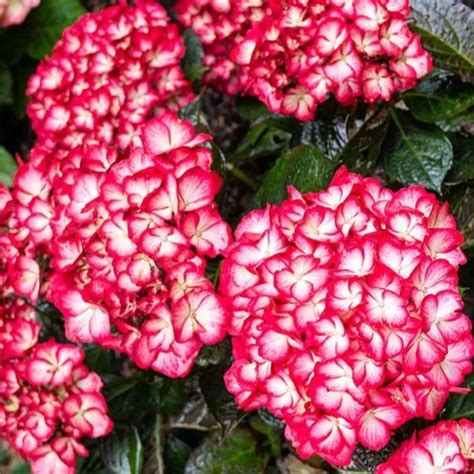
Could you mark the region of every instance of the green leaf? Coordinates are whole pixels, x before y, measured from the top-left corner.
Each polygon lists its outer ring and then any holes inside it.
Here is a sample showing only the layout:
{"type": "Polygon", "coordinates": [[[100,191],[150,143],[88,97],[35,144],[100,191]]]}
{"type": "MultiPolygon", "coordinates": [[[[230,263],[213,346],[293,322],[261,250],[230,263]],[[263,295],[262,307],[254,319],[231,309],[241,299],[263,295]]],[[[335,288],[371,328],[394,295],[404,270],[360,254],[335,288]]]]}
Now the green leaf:
{"type": "Polygon", "coordinates": [[[1,183],[8,187],[12,185],[12,179],[15,172],[17,168],[17,165],[12,155],[4,148],[0,145],[0,183],[1,183]]]}
{"type": "Polygon", "coordinates": [[[100,373],[111,373],[114,365],[115,354],[114,352],[100,347],[96,345],[88,344],[84,346],[85,352],[85,362],[88,368],[92,371],[100,373]]]}
{"type": "Polygon", "coordinates": [[[130,376],[114,376],[108,375],[105,379],[105,385],[104,390],[109,407],[110,415],[112,419],[117,420],[123,423],[131,423],[136,424],[151,414],[155,413],[155,402],[150,392],[150,381],[153,379],[151,374],[144,372],[139,372],[130,376]]]}
{"type": "Polygon", "coordinates": [[[283,429],[277,425],[271,423],[267,423],[265,418],[261,417],[259,412],[259,414],[254,416],[250,419],[250,424],[253,429],[258,432],[266,436],[272,452],[273,457],[278,457],[281,455],[282,433],[283,429]]]}
{"type": "Polygon", "coordinates": [[[160,413],[164,415],[170,415],[177,414],[181,411],[188,400],[188,396],[186,392],[186,379],[171,379],[163,377],[157,377],[154,381],[148,385],[155,409],[160,413]]]}
{"type": "Polygon", "coordinates": [[[16,460],[9,469],[8,474],[31,474],[31,470],[30,465],[26,462],[20,460],[16,460]]]}
{"type": "Polygon", "coordinates": [[[179,438],[173,435],[167,435],[165,443],[164,462],[167,474],[182,474],[184,471],[189,457],[193,449],[186,443],[179,438]]]}
{"type": "Polygon", "coordinates": [[[256,99],[251,97],[239,97],[237,100],[237,110],[239,115],[244,119],[250,122],[254,122],[259,119],[271,117],[273,115],[267,108],[263,103],[256,99]]]}
{"type": "Polygon", "coordinates": [[[31,474],[31,470],[29,464],[23,460],[10,448],[8,444],[2,441],[0,444],[0,472],[3,474],[31,474]]]}
{"type": "Polygon", "coordinates": [[[137,429],[132,426],[118,426],[110,436],[104,439],[101,448],[103,462],[108,469],[114,473],[119,474],[141,474],[143,463],[143,447],[137,429]]]}
{"type": "Polygon", "coordinates": [[[474,78],[474,11],[460,1],[456,0],[411,0],[412,15],[416,22],[412,29],[421,36],[425,47],[434,58],[436,66],[459,74],[464,78],[472,82],[474,78]]]}
{"type": "Polygon", "coordinates": [[[203,49],[199,39],[191,29],[186,29],[182,36],[185,44],[186,52],[182,62],[182,67],[185,74],[191,81],[200,81],[201,78],[206,69],[203,65],[203,49]]]}
{"type": "Polygon", "coordinates": [[[299,474],[327,474],[327,470],[312,466],[299,459],[299,458],[291,454],[281,460],[281,465],[284,469],[283,468],[283,472],[299,474]]]}
{"type": "Polygon", "coordinates": [[[225,359],[229,357],[229,342],[226,338],[225,340],[218,344],[212,346],[208,345],[203,346],[196,360],[196,364],[197,366],[206,368],[211,366],[220,364],[225,363],[225,359]]]}
{"type": "Polygon", "coordinates": [[[371,107],[362,106],[349,112],[328,100],[319,110],[317,120],[303,124],[303,130],[301,136],[301,143],[314,145],[328,158],[342,161],[348,165],[351,170],[364,174],[370,174],[380,153],[380,148],[387,132],[388,124],[388,111],[386,105],[371,107]]]}
{"type": "Polygon", "coordinates": [[[12,89],[13,85],[13,81],[10,69],[3,61],[0,61],[0,105],[10,105],[13,101],[13,91],[12,89]]]}
{"type": "Polygon", "coordinates": [[[324,155],[331,159],[337,159],[349,141],[349,136],[348,125],[350,118],[349,114],[342,113],[338,106],[331,101],[320,106],[317,120],[303,123],[301,138],[301,144],[308,144],[316,146],[324,155]]]}
{"type": "Polygon", "coordinates": [[[474,373],[471,373],[464,382],[462,386],[472,389],[468,394],[451,394],[442,413],[442,418],[447,419],[454,419],[467,418],[474,421],[474,373]]]}
{"type": "Polygon", "coordinates": [[[36,305],[36,316],[41,325],[40,335],[42,340],[53,338],[59,342],[66,342],[68,341],[65,336],[64,327],[64,318],[60,311],[53,305],[48,302],[43,298],[41,298],[36,305]]]}
{"type": "Polygon", "coordinates": [[[241,141],[234,157],[234,161],[240,161],[260,158],[273,155],[279,153],[288,148],[290,141],[292,137],[292,133],[279,127],[271,121],[263,121],[252,126],[241,141]]]}
{"type": "Polygon", "coordinates": [[[29,99],[26,94],[27,83],[29,79],[35,71],[37,67],[37,62],[29,57],[28,56],[24,56],[21,61],[12,68],[13,80],[13,92],[14,96],[13,101],[12,108],[16,115],[20,119],[24,119],[26,115],[26,108],[29,99]]]}
{"type": "MultiPolygon", "coordinates": [[[[215,143],[211,142],[210,147],[211,145],[213,159],[211,169],[217,171],[225,183],[228,169],[227,164],[227,160],[221,148],[215,143]]],[[[224,203],[224,200],[227,190],[225,186],[223,186],[216,199],[219,205],[219,206],[224,203]]]]}
{"type": "Polygon", "coordinates": [[[250,431],[242,429],[235,430],[220,443],[218,436],[212,436],[206,439],[204,443],[192,453],[189,459],[184,472],[186,474],[261,474],[268,461],[270,453],[258,447],[256,439],[250,431]]]}
{"type": "Polygon", "coordinates": [[[418,84],[418,86],[403,94],[403,99],[405,103],[414,117],[419,120],[428,123],[433,123],[448,122],[456,118],[470,109],[474,104],[474,87],[457,81],[453,76],[443,71],[437,71],[418,84]]]}
{"type": "Polygon", "coordinates": [[[199,95],[195,100],[186,106],[181,109],[179,113],[180,117],[181,118],[190,122],[195,126],[193,127],[207,126],[204,115],[202,109],[201,98],[199,95]]]}
{"type": "Polygon", "coordinates": [[[60,38],[65,28],[73,23],[86,12],[78,0],[42,0],[40,6],[32,11],[28,16],[25,22],[19,27],[15,29],[14,41],[19,43],[17,46],[32,58],[38,60],[51,53],[54,45],[60,38]]]}
{"type": "Polygon", "coordinates": [[[441,186],[446,175],[453,163],[453,146],[442,130],[433,125],[422,125],[411,122],[407,116],[394,110],[391,114],[393,124],[387,145],[385,157],[385,168],[390,178],[405,185],[416,184],[422,185],[441,194],[441,186]]]}
{"type": "Polygon", "coordinates": [[[216,365],[210,365],[200,373],[199,380],[199,384],[202,394],[210,412],[221,426],[228,430],[238,422],[240,415],[239,411],[235,403],[234,398],[227,390],[224,383],[224,375],[230,365],[231,348],[227,341],[223,349],[225,352],[221,355],[222,361],[216,365]]]}
{"type": "Polygon", "coordinates": [[[446,181],[450,184],[457,184],[469,181],[474,181],[474,136],[472,135],[465,136],[460,134],[454,134],[449,137],[454,148],[454,163],[452,168],[449,173],[446,181]]]}
{"type": "Polygon", "coordinates": [[[328,160],[315,146],[309,145],[301,145],[294,148],[278,159],[272,168],[265,176],[256,196],[255,201],[257,207],[263,207],[267,203],[281,203],[287,196],[287,186],[293,185],[301,192],[318,191],[324,188],[328,184],[338,163],[328,160]]]}
{"type": "MultiPolygon", "coordinates": [[[[463,248],[466,251],[472,253],[474,249],[474,187],[470,186],[466,186],[464,183],[449,189],[448,199],[459,228],[464,235],[465,241],[463,248]]],[[[470,284],[469,286],[474,286],[470,284]]]]}

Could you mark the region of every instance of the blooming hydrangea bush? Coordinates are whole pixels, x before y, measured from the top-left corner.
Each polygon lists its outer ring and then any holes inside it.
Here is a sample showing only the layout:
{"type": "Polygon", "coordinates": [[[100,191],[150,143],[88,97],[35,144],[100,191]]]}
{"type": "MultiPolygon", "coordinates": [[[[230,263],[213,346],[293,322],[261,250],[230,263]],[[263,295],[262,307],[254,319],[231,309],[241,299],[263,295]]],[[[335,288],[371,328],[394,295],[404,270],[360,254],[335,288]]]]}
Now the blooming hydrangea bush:
{"type": "Polygon", "coordinates": [[[180,66],[185,50],[177,25],[171,24],[164,8],[156,2],[148,0],[138,0],[135,7],[128,6],[124,0],[116,6],[83,16],[64,32],[62,39],[56,45],[51,56],[44,59],[28,82],[27,93],[31,99],[27,110],[34,129],[42,146],[54,151],[55,159],[66,157],[69,150],[82,144],[112,144],[121,148],[139,144],[138,127],[155,111],[176,110],[192,101],[193,96],[190,83],[185,80],[180,66]]]}
{"type": "Polygon", "coordinates": [[[387,461],[377,467],[375,474],[404,474],[419,473],[428,474],[437,472],[462,473],[472,472],[474,468],[474,423],[467,419],[456,421],[442,422],[414,434],[410,440],[404,442],[397,450],[392,453],[387,461]]]}
{"type": "Polygon", "coordinates": [[[30,10],[38,6],[41,0],[0,0],[0,28],[20,24],[24,21],[30,10]]]}
{"type": "Polygon", "coordinates": [[[181,0],[177,7],[181,20],[193,29],[206,46],[205,64],[211,68],[206,78],[229,78],[236,68],[231,61],[238,65],[239,86],[234,88],[236,92],[242,90],[260,99],[272,112],[295,116],[300,120],[310,120],[314,115],[318,105],[325,101],[331,92],[343,105],[351,105],[360,97],[370,104],[380,100],[388,101],[394,93],[411,87],[432,69],[431,57],[422,47],[420,38],[411,32],[406,23],[410,14],[409,0],[324,0],[311,2],[307,0],[290,0],[286,2],[252,2],[240,1],[231,7],[229,2],[181,0]],[[233,46],[230,58],[222,45],[223,37],[233,46]]]}
{"type": "Polygon", "coordinates": [[[463,304],[459,293],[457,269],[466,260],[460,248],[463,238],[446,204],[440,205],[434,196],[419,186],[410,186],[395,192],[383,187],[377,179],[360,177],[341,167],[326,190],[303,195],[290,187],[290,198],[282,204],[251,212],[242,219],[235,232],[235,241],[227,250],[220,277],[220,289],[232,306],[231,330],[234,362],[225,377],[227,387],[242,408],[249,410],[265,407],[286,423],[286,436],[304,459],[318,454],[335,465],[348,465],[357,442],[370,449],[379,450],[389,442],[392,431],[413,417],[435,418],[449,395],[471,370],[472,341],[470,319],[462,313],[463,304]]]}
{"type": "Polygon", "coordinates": [[[67,337],[74,342],[95,342],[126,353],[142,368],[150,367],[171,377],[180,377],[188,374],[202,345],[218,343],[224,337],[227,327],[226,309],[205,274],[206,264],[205,257],[215,257],[229,245],[230,229],[218,213],[214,198],[222,184],[218,174],[211,171],[212,153],[206,145],[210,137],[204,134],[197,134],[191,124],[168,112],[146,123],[142,130],[143,146],[122,154],[105,146],[87,147],[71,155],[68,161],[70,166],[54,186],[57,205],[53,228],[52,268],[53,276],[48,295],[65,316],[67,337]]]}
{"type": "MultiPolygon", "coordinates": [[[[322,469],[349,465],[373,470],[384,454],[411,429],[414,417],[435,420],[470,411],[466,375],[472,370],[473,340],[459,289],[458,268],[473,256],[472,216],[467,217],[472,188],[465,151],[469,103],[468,7],[417,0],[412,19],[438,67],[415,91],[403,94],[432,69],[432,59],[408,25],[410,0],[178,0],[161,7],[159,0],[106,0],[102,11],[86,14],[63,32],[63,28],[91,2],[80,0],[47,0],[23,27],[1,30],[0,83],[0,180],[12,188],[0,185],[0,437],[31,465],[33,474],[74,474],[77,458],[91,455],[80,471],[103,472],[132,456],[137,473],[172,459],[194,472],[204,455],[211,470],[260,471],[274,465],[293,472],[307,457],[323,456],[322,469]],[[377,180],[339,169],[328,186],[336,161],[401,185],[393,192],[377,180]],[[27,83],[26,118],[16,99],[27,68],[48,52],[27,83]],[[241,409],[259,411],[242,418],[221,391],[223,381],[241,409]],[[440,193],[455,204],[454,215],[422,186],[406,186],[413,182],[440,193]],[[309,127],[271,112],[311,121],[320,103],[329,102],[309,127]],[[230,428],[221,443],[208,421],[230,428]],[[32,146],[23,129],[29,118],[37,139],[32,146]],[[288,200],[252,211],[254,203],[280,202],[288,183],[288,200]],[[107,404],[118,422],[109,440],[92,441],[113,431],[107,404]],[[225,95],[252,95],[267,105],[231,98],[225,95]],[[212,168],[216,154],[226,174],[221,178],[212,168]],[[158,453],[149,435],[164,440],[158,453]],[[197,38],[174,23],[174,18],[195,32],[197,38]],[[241,218],[233,237],[229,226],[241,218]],[[435,98],[443,106],[426,108],[435,98]],[[323,189],[303,194],[299,190],[323,189]]],[[[445,421],[414,435],[375,470],[376,474],[454,473],[474,470],[473,422],[445,421]]],[[[0,27],[19,22],[39,0],[0,0],[0,27]]],[[[474,276],[461,272],[467,300],[474,276]]]]}
{"type": "Polygon", "coordinates": [[[77,454],[86,457],[89,453],[81,441],[85,436],[95,438],[109,434],[113,425],[107,414],[107,406],[104,398],[101,394],[102,382],[98,375],[89,371],[83,363],[84,353],[81,348],[68,344],[61,344],[51,340],[39,344],[40,324],[36,321],[35,312],[31,305],[37,302],[40,288],[40,269],[34,258],[34,251],[20,231],[15,231],[15,200],[6,188],[0,186],[0,227],[4,229],[0,233],[0,436],[8,441],[21,456],[31,461],[33,473],[57,472],[63,474],[74,473],[77,454]],[[29,299],[28,303],[18,296],[29,299]]]}

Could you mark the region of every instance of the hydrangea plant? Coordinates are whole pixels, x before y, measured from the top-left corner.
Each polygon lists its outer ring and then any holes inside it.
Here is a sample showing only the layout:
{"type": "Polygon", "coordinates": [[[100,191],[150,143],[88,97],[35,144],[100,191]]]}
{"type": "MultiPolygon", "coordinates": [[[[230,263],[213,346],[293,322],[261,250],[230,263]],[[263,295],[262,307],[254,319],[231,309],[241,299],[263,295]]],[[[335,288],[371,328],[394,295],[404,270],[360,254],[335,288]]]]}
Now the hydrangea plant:
{"type": "Polygon", "coordinates": [[[137,0],[45,0],[35,2],[0,0],[0,413],[0,436],[9,450],[0,454],[0,470],[13,473],[26,468],[34,474],[104,473],[226,473],[373,472],[377,474],[468,473],[474,468],[472,340],[474,211],[472,113],[474,105],[474,13],[457,0],[137,0]]]}

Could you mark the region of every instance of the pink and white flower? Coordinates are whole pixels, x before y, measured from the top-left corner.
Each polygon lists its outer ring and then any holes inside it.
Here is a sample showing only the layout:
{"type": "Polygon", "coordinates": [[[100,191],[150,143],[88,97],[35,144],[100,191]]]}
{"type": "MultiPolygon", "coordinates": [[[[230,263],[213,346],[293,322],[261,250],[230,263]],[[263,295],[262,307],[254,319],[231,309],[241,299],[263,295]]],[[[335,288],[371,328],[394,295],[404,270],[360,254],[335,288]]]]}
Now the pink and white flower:
{"type": "Polygon", "coordinates": [[[30,10],[38,6],[41,0],[0,0],[0,27],[7,27],[13,25],[19,25],[24,21],[30,10]]]}
{"type": "MultiPolygon", "coordinates": [[[[42,60],[36,71],[29,80],[27,90],[30,100],[27,111],[40,144],[46,152],[44,157],[35,157],[52,169],[58,166],[71,150],[82,145],[112,145],[124,149],[141,144],[140,126],[156,113],[178,110],[192,101],[194,97],[190,83],[184,77],[180,62],[186,52],[177,25],[171,24],[165,10],[160,4],[149,0],[143,0],[130,7],[126,1],[93,13],[86,14],[66,30],[50,56],[42,60]]],[[[0,0],[0,25],[1,21],[1,4],[6,0],[0,0]]],[[[156,129],[149,127],[147,134],[156,129]]],[[[163,120],[157,123],[165,127],[163,120]]],[[[164,146],[166,139],[159,142],[164,146]]]]}
{"type": "Polygon", "coordinates": [[[411,439],[401,444],[390,456],[386,462],[378,466],[375,471],[376,474],[419,474],[450,473],[454,474],[470,472],[474,466],[474,423],[467,419],[456,421],[444,421],[414,434],[411,439]]]}
{"type": "Polygon", "coordinates": [[[124,352],[142,368],[151,368],[172,377],[182,377],[188,374],[202,344],[215,344],[223,339],[227,331],[228,317],[225,300],[217,295],[211,283],[206,277],[206,257],[215,257],[230,245],[231,231],[217,210],[215,199],[221,185],[220,177],[211,169],[212,153],[206,145],[211,137],[196,132],[193,126],[169,111],[152,119],[141,127],[140,136],[144,145],[120,154],[109,152],[106,147],[84,146],[81,152],[65,161],[64,174],[54,180],[55,186],[51,197],[57,208],[52,227],[56,240],[50,250],[52,258],[52,279],[47,296],[65,316],[66,337],[75,342],[95,342],[105,347],[124,352]]]}
{"type": "Polygon", "coordinates": [[[354,105],[360,97],[370,104],[380,101],[389,101],[394,93],[411,87],[432,69],[431,57],[422,47],[420,39],[408,27],[410,9],[408,0],[329,0],[310,5],[300,0],[290,0],[286,2],[235,0],[223,9],[211,2],[202,0],[179,0],[175,7],[180,21],[194,31],[204,45],[204,64],[208,69],[204,76],[204,82],[230,94],[244,93],[257,97],[273,112],[293,116],[302,121],[312,120],[319,105],[325,101],[330,93],[343,105],[354,105]]]}
{"type": "MultiPolygon", "coordinates": [[[[457,389],[472,367],[473,344],[469,318],[462,313],[463,305],[458,287],[457,270],[465,258],[460,248],[462,240],[445,205],[441,206],[433,195],[417,185],[394,193],[372,178],[364,178],[340,168],[327,190],[303,195],[289,188],[289,199],[281,204],[250,212],[235,229],[235,243],[226,249],[220,276],[220,291],[229,301],[232,313],[231,328],[234,362],[225,377],[227,387],[243,410],[266,408],[286,423],[286,434],[302,458],[318,454],[334,465],[348,465],[357,442],[373,450],[383,449],[398,426],[417,416],[432,419],[439,413],[450,392],[457,389]],[[267,237],[273,245],[261,244],[267,237]]],[[[374,27],[389,10],[379,12],[367,3],[358,15],[374,27]]]]}

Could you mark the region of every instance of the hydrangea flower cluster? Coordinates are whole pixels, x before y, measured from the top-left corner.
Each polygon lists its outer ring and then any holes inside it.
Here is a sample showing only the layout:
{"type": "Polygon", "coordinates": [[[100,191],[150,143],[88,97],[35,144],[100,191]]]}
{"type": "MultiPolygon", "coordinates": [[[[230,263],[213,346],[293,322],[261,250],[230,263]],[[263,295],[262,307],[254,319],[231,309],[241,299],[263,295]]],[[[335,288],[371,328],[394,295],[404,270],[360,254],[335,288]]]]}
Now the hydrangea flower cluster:
{"type": "Polygon", "coordinates": [[[191,85],[184,77],[180,66],[185,50],[177,25],[171,24],[165,10],[156,2],[148,0],[136,0],[136,7],[129,6],[122,0],[119,5],[83,16],[64,32],[62,39],[57,43],[51,56],[42,61],[28,83],[27,93],[31,98],[27,111],[40,143],[45,149],[54,150],[56,160],[66,156],[71,149],[82,144],[108,144],[125,148],[139,141],[138,127],[153,113],[165,110],[176,110],[194,100],[191,85]]]}
{"type": "MultiPolygon", "coordinates": [[[[35,259],[37,247],[41,245],[50,235],[44,232],[43,223],[39,213],[40,207],[35,199],[36,188],[32,187],[23,194],[21,186],[13,195],[6,187],[0,184],[0,297],[6,297],[12,294],[28,299],[33,304],[38,301],[40,290],[40,268],[35,259]]],[[[16,181],[21,180],[23,168],[16,174],[16,181]]],[[[48,206],[48,218],[51,214],[51,210],[48,206]]],[[[38,202],[42,199],[38,198],[38,202]]]]}
{"type": "Polygon", "coordinates": [[[187,27],[192,29],[201,41],[204,50],[203,65],[207,69],[203,76],[203,83],[210,85],[218,90],[231,95],[238,94],[249,79],[246,74],[245,68],[241,68],[231,59],[230,55],[233,47],[244,39],[245,34],[257,23],[261,21],[266,15],[272,13],[267,0],[178,0],[174,8],[181,23],[187,27]]]}
{"type": "MultiPolygon", "coordinates": [[[[88,451],[81,441],[83,437],[95,438],[107,435],[112,430],[112,422],[107,415],[107,403],[101,394],[102,382],[98,375],[89,371],[83,363],[84,351],[75,345],[61,344],[52,341],[36,344],[30,353],[22,353],[18,359],[5,360],[3,354],[0,369],[3,378],[0,387],[0,436],[8,441],[22,457],[31,461],[32,473],[39,474],[47,472],[74,473],[77,456],[88,456],[88,451]]],[[[14,318],[18,309],[11,306],[9,314],[14,318]]]]}
{"type": "Polygon", "coordinates": [[[38,6],[41,0],[0,0],[0,28],[20,24],[24,21],[30,10],[38,6]]]}
{"type": "Polygon", "coordinates": [[[434,196],[418,185],[392,192],[374,178],[364,178],[340,168],[327,190],[302,195],[295,189],[289,188],[289,199],[280,205],[268,205],[265,209],[253,211],[243,218],[235,231],[235,242],[229,246],[221,270],[220,289],[232,305],[233,364],[225,376],[226,386],[243,410],[265,408],[286,422],[286,435],[303,459],[319,454],[332,464],[347,465],[358,442],[370,449],[379,450],[387,444],[393,430],[414,417],[435,418],[449,395],[471,370],[472,341],[470,319],[461,313],[463,305],[458,289],[457,267],[466,261],[460,247],[464,239],[446,205],[440,205],[434,196]]]}
{"type": "Polygon", "coordinates": [[[31,304],[37,302],[40,288],[40,269],[35,260],[34,244],[25,239],[25,234],[15,228],[17,214],[21,214],[21,206],[3,185],[0,189],[0,262],[0,435],[23,457],[31,462],[33,473],[57,472],[67,474],[75,472],[76,455],[88,456],[87,448],[80,442],[83,437],[99,437],[108,434],[112,428],[112,423],[107,414],[107,405],[101,393],[102,383],[98,375],[89,371],[83,363],[85,353],[78,347],[51,341],[39,343],[40,326],[35,317],[35,311],[31,304]]]}
{"type": "Polygon", "coordinates": [[[431,57],[422,47],[420,38],[409,30],[407,23],[410,13],[409,0],[289,0],[285,2],[256,2],[258,13],[254,14],[254,2],[238,2],[238,14],[229,6],[230,2],[181,0],[178,10],[183,23],[192,27],[206,46],[206,64],[212,68],[207,77],[227,78],[223,71],[234,71],[230,61],[222,51],[221,38],[234,42],[230,58],[239,68],[240,83],[236,91],[242,90],[260,99],[272,112],[295,116],[300,120],[312,120],[318,106],[332,93],[338,101],[345,105],[353,105],[359,97],[370,103],[380,100],[388,101],[395,92],[413,87],[419,79],[432,69],[431,57]],[[209,28],[211,21],[215,26],[209,28]]]}
{"type": "Polygon", "coordinates": [[[65,317],[66,336],[73,342],[94,342],[125,353],[141,368],[151,368],[171,377],[180,377],[188,374],[202,345],[218,343],[224,336],[227,328],[227,313],[210,280],[205,277],[206,257],[215,257],[229,245],[231,230],[220,216],[214,198],[222,184],[217,172],[211,171],[212,151],[206,146],[210,136],[196,133],[190,122],[178,119],[175,114],[167,112],[146,123],[142,130],[143,147],[137,147],[124,154],[103,146],[86,147],[71,154],[68,160],[69,167],[54,186],[57,206],[53,227],[53,276],[48,295],[65,317]]]}
{"type": "Polygon", "coordinates": [[[446,473],[463,473],[474,472],[474,423],[467,419],[462,420],[442,422],[423,430],[419,433],[415,433],[411,439],[403,443],[397,450],[392,453],[387,461],[376,468],[375,474],[410,474],[421,473],[425,474],[446,473]]]}

